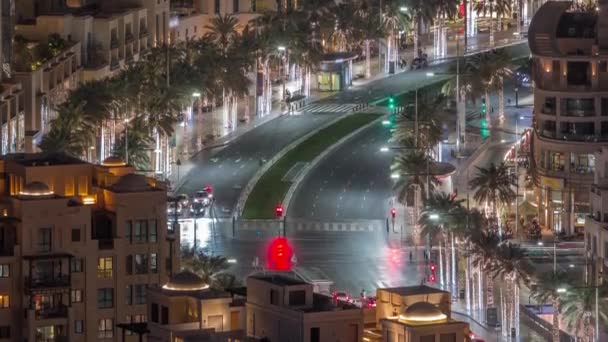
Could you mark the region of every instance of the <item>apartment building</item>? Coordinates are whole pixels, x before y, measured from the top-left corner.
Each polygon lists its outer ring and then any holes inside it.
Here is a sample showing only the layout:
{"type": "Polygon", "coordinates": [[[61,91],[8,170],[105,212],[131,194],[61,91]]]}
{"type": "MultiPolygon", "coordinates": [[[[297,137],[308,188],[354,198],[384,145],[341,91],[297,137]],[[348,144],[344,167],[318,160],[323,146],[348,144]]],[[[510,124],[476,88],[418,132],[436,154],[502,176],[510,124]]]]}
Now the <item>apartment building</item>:
{"type": "Polygon", "coordinates": [[[593,182],[590,193],[590,214],[587,218],[585,224],[585,245],[586,255],[591,261],[591,274],[594,279],[600,280],[599,275],[608,273],[608,264],[606,261],[608,257],[608,147],[605,146],[595,153],[596,165],[593,182]]]}
{"type": "Polygon", "coordinates": [[[597,11],[583,12],[572,6],[572,2],[548,1],[540,8],[531,21],[529,32],[529,45],[533,58],[534,102],[534,132],[532,142],[532,153],[539,180],[536,191],[540,222],[556,232],[576,233],[584,229],[586,215],[590,212],[589,197],[594,171],[597,165],[594,154],[608,139],[608,33],[604,27],[608,16],[608,6],[600,2],[597,11]]]}
{"type": "MultiPolygon", "coordinates": [[[[64,155],[12,154],[0,158],[0,171],[4,176],[0,182],[0,326],[0,339],[14,341],[90,341],[123,341],[118,334],[116,325],[147,320],[146,291],[166,283],[172,270],[177,269],[179,244],[175,239],[177,232],[166,230],[166,192],[162,184],[134,173],[133,169],[114,157],[99,165],[92,165],[64,155]]],[[[126,336],[125,341],[136,340],[136,336],[126,336]]]]}
{"type": "MultiPolygon", "coordinates": [[[[69,91],[77,88],[82,79],[82,70],[81,47],[79,42],[71,41],[66,41],[64,49],[54,56],[46,60],[39,61],[40,65],[36,66],[33,71],[29,65],[27,70],[14,67],[13,72],[13,77],[21,86],[23,95],[20,104],[24,112],[23,118],[16,121],[17,127],[14,131],[7,128],[8,135],[6,144],[2,144],[2,154],[20,152],[32,153],[36,151],[36,147],[40,142],[43,136],[50,128],[50,123],[57,115],[56,108],[67,99],[69,91]]],[[[49,44],[46,40],[41,42],[35,41],[28,42],[30,49],[35,50],[42,44],[49,44]]]]}

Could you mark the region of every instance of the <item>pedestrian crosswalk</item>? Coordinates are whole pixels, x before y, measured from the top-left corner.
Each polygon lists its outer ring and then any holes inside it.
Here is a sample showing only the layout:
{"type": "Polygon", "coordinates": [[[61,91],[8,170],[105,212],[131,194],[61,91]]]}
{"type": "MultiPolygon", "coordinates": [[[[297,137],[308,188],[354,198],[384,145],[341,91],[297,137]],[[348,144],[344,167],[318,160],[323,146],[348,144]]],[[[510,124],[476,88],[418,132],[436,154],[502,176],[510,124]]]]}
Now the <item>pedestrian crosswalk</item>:
{"type": "Polygon", "coordinates": [[[358,104],[350,104],[328,103],[312,103],[314,104],[307,105],[298,110],[301,112],[312,113],[336,113],[351,112],[358,104]]]}
{"type": "MultiPolygon", "coordinates": [[[[365,232],[370,233],[383,231],[385,228],[385,220],[364,220],[354,221],[332,222],[309,221],[307,220],[289,219],[287,222],[287,229],[293,232],[324,232],[363,233],[365,232]]],[[[281,223],[276,220],[243,220],[238,223],[238,229],[243,231],[268,230],[277,230],[282,229],[281,223]]]]}

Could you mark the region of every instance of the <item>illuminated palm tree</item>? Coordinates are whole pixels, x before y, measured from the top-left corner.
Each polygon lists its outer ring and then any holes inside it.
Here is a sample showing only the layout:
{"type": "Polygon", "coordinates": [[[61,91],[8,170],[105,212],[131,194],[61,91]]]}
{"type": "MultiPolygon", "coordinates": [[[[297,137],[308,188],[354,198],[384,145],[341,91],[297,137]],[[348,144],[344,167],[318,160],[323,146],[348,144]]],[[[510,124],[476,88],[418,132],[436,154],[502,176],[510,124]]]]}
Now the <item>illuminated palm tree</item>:
{"type": "Polygon", "coordinates": [[[431,22],[435,18],[436,12],[436,7],[432,1],[424,0],[407,0],[405,6],[408,10],[409,13],[412,18],[413,25],[414,43],[414,52],[417,56],[419,49],[419,36],[420,26],[422,22],[431,22]]]}
{"type": "Polygon", "coordinates": [[[469,182],[470,187],[474,190],[473,198],[479,203],[487,203],[491,205],[493,218],[496,218],[498,214],[498,204],[510,204],[515,198],[516,194],[512,188],[514,180],[512,174],[510,174],[506,164],[502,163],[498,165],[491,163],[489,167],[485,168],[477,167],[477,173],[469,182]]]}
{"type": "Polygon", "coordinates": [[[591,342],[592,341],[599,341],[599,339],[595,334],[595,330],[596,320],[599,319],[599,324],[604,325],[608,323],[608,301],[606,297],[608,290],[604,285],[597,289],[597,295],[595,287],[570,287],[565,294],[560,296],[561,306],[561,313],[565,324],[569,331],[572,331],[579,340],[591,342]],[[599,316],[600,317],[596,317],[596,309],[599,316]]]}
{"type": "Polygon", "coordinates": [[[499,22],[501,17],[509,15],[511,11],[511,0],[477,0],[474,5],[474,10],[479,14],[483,14],[484,18],[488,14],[490,15],[490,19],[489,23],[490,27],[490,44],[494,44],[495,27],[494,22],[494,13],[499,22]]]}
{"type": "Polygon", "coordinates": [[[399,53],[399,46],[398,42],[399,38],[399,31],[404,30],[409,24],[411,20],[408,12],[401,10],[401,7],[397,1],[391,1],[386,3],[385,7],[383,9],[383,25],[385,32],[387,35],[386,40],[387,48],[385,70],[387,72],[389,71],[392,64],[395,69],[399,53]]]}
{"type": "Polygon", "coordinates": [[[435,40],[436,54],[442,56],[445,54],[446,43],[445,38],[446,34],[444,24],[445,26],[445,20],[452,20],[457,16],[458,12],[459,0],[435,0],[436,22],[435,24],[436,28],[435,40]]]}
{"type": "Polygon", "coordinates": [[[560,297],[562,297],[562,289],[568,288],[573,282],[571,275],[567,272],[559,270],[560,271],[543,273],[538,277],[536,286],[532,288],[532,294],[538,303],[543,303],[551,302],[553,310],[552,331],[552,342],[560,342],[560,309],[560,297]]]}
{"type": "Polygon", "coordinates": [[[365,60],[365,78],[371,78],[371,42],[386,36],[386,31],[380,16],[379,8],[370,6],[367,2],[362,1],[359,6],[359,7],[355,13],[355,25],[363,44],[363,48],[366,59],[365,60]]]}

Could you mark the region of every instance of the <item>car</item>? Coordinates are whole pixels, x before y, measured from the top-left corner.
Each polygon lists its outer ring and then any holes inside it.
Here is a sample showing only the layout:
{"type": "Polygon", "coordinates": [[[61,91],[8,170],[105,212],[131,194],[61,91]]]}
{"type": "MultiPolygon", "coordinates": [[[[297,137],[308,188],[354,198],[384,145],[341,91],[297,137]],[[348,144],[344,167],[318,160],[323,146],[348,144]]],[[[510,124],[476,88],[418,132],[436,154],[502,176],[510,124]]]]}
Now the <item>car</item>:
{"type": "Polygon", "coordinates": [[[372,307],[376,307],[376,297],[374,296],[368,296],[370,297],[366,297],[365,303],[366,301],[366,306],[371,308],[372,307]]]}
{"type": "Polygon", "coordinates": [[[189,205],[190,200],[188,195],[183,193],[177,196],[177,199],[182,206],[182,207],[187,208],[189,205]]]}
{"type": "Polygon", "coordinates": [[[360,308],[363,307],[364,303],[364,299],[360,298],[351,298],[349,302],[354,305],[360,308]]]}
{"type": "Polygon", "coordinates": [[[210,192],[203,190],[195,192],[194,199],[193,198],[194,203],[200,203],[205,207],[209,206],[212,202],[213,196],[210,192]]]}
{"type": "Polygon", "coordinates": [[[339,301],[349,302],[350,296],[345,292],[334,292],[333,296],[334,300],[339,301]]]}
{"type": "Polygon", "coordinates": [[[175,215],[179,216],[183,214],[183,207],[180,202],[168,202],[167,205],[167,216],[170,218],[174,217],[175,215]]]}
{"type": "Polygon", "coordinates": [[[192,216],[197,217],[201,217],[205,215],[206,207],[202,202],[198,201],[194,201],[191,206],[190,208],[190,212],[192,216]]]}

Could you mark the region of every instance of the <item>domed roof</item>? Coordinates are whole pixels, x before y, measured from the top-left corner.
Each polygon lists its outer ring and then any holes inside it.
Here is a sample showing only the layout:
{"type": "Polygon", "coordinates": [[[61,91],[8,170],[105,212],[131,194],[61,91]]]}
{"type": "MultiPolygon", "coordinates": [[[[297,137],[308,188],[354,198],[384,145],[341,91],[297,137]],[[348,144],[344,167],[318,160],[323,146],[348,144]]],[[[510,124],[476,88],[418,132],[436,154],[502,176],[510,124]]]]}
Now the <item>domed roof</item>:
{"type": "Polygon", "coordinates": [[[110,156],[108,157],[102,161],[101,165],[103,166],[112,167],[116,167],[125,166],[126,164],[120,157],[114,156],[110,156]]]}
{"type": "Polygon", "coordinates": [[[434,305],[430,303],[426,302],[418,302],[409,306],[400,314],[399,319],[402,320],[412,322],[432,322],[444,320],[448,317],[442,312],[434,305]]]}
{"type": "Polygon", "coordinates": [[[150,190],[152,187],[148,183],[145,176],[133,173],[127,174],[123,176],[112,186],[112,190],[119,192],[138,192],[150,190]]]}
{"type": "Polygon", "coordinates": [[[173,275],[170,281],[161,288],[166,290],[177,291],[191,291],[204,290],[210,287],[199,276],[187,270],[184,270],[174,275],[173,275]]]}
{"type": "Polygon", "coordinates": [[[50,196],[54,194],[45,183],[38,181],[34,181],[26,184],[22,191],[20,191],[19,195],[24,196],[30,196],[34,197],[45,196],[50,196]]]}

